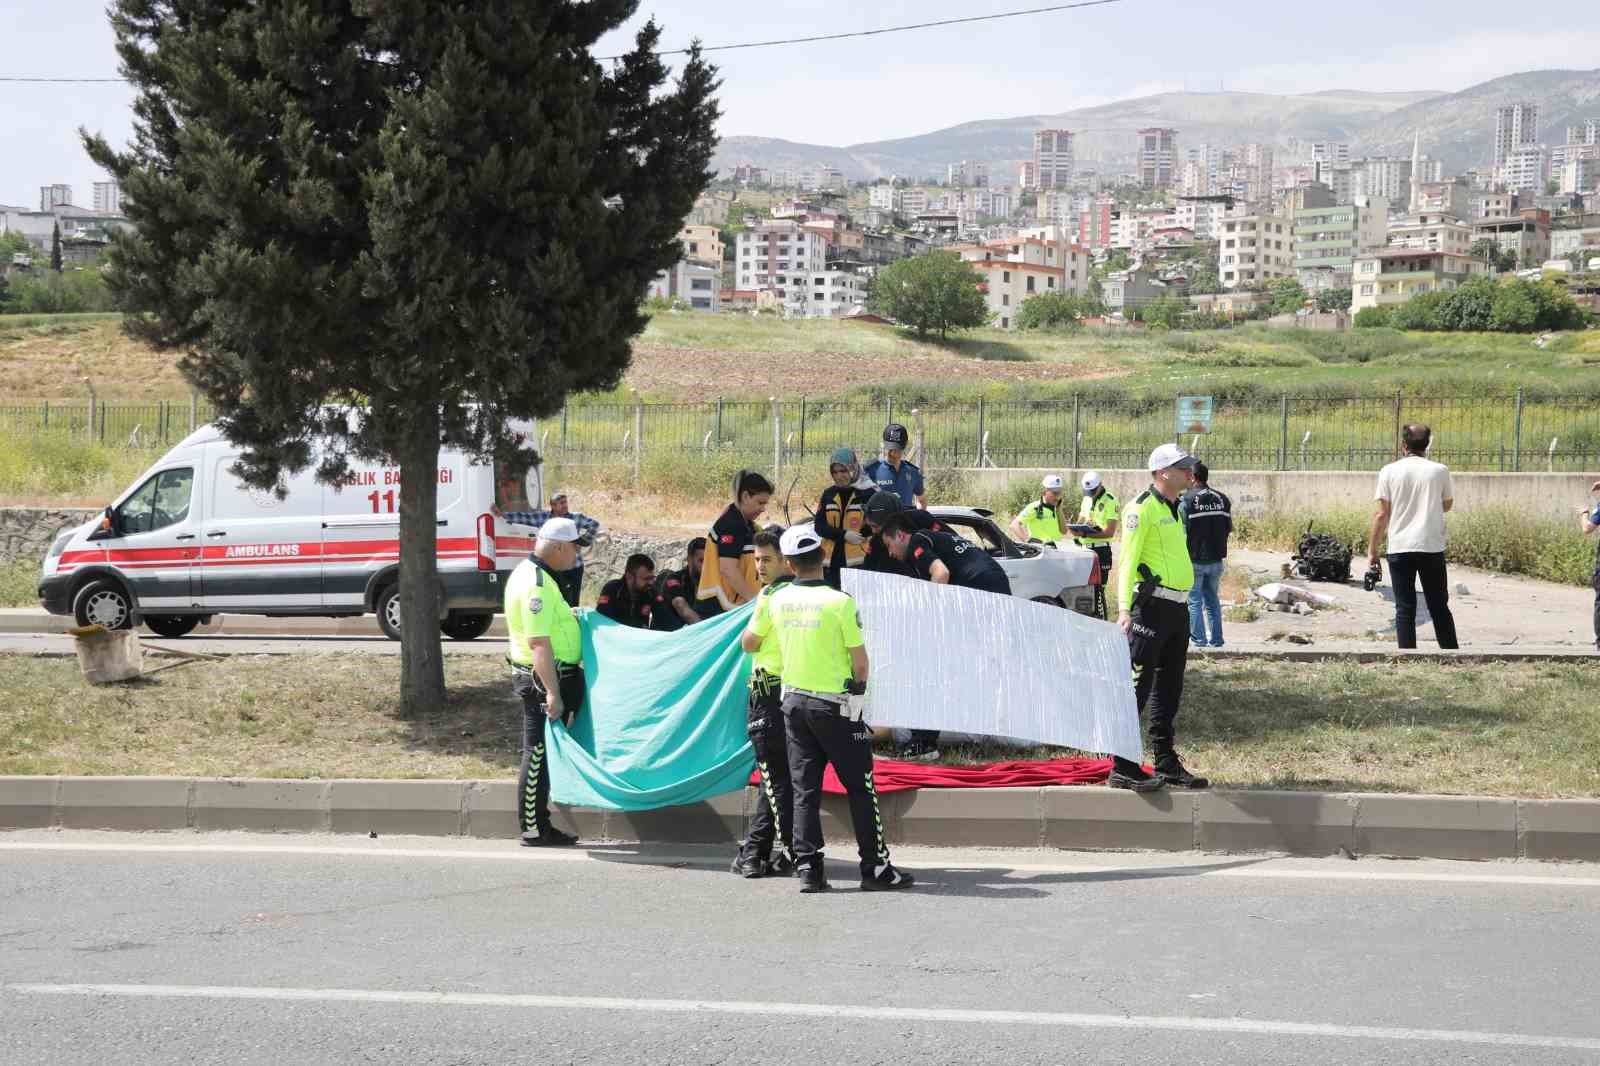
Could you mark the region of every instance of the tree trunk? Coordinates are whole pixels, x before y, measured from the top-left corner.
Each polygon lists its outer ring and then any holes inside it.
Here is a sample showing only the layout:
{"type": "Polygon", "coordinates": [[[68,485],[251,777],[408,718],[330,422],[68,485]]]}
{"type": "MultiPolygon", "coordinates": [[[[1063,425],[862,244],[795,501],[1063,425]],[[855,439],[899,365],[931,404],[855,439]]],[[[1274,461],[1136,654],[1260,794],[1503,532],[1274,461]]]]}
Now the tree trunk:
{"type": "Polygon", "coordinates": [[[404,715],[412,716],[442,708],[445,698],[439,618],[440,592],[437,575],[437,514],[439,443],[438,415],[421,409],[416,413],[410,436],[398,458],[401,472],[399,597],[401,610],[401,708],[404,715]]]}

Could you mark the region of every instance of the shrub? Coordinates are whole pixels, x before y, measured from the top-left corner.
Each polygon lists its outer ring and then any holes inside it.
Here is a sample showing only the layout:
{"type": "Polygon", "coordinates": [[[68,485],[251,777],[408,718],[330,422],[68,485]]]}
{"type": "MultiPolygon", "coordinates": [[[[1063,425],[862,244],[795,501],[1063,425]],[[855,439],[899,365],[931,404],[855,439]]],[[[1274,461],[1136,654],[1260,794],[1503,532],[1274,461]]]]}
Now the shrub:
{"type": "Polygon", "coordinates": [[[1385,307],[1368,307],[1362,309],[1355,314],[1352,324],[1357,328],[1366,329],[1383,328],[1391,326],[1391,314],[1389,309],[1385,307]]]}

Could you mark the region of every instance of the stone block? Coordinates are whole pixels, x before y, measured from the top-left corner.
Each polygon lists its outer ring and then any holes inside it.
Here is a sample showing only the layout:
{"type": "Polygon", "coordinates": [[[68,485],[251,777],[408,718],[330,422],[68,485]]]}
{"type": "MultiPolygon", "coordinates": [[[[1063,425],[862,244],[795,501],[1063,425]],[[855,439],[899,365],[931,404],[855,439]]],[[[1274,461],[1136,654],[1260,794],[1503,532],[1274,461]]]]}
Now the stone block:
{"type": "Polygon", "coordinates": [[[1530,859],[1600,861],[1600,801],[1586,800],[1553,800],[1549,801],[1523,800],[1517,803],[1522,857],[1530,859]]]}
{"type": "Polygon", "coordinates": [[[1043,790],[1037,787],[983,789],[923,789],[894,795],[904,796],[898,815],[900,837],[906,844],[943,846],[980,846],[1040,847],[1044,836],[1043,790]]]}
{"type": "Polygon", "coordinates": [[[0,828],[9,829],[50,827],[55,825],[55,809],[59,782],[55,777],[0,777],[0,828]]]}
{"type": "Polygon", "coordinates": [[[606,811],[604,832],[606,839],[631,842],[677,844],[733,844],[741,840],[745,832],[747,816],[747,797],[753,790],[746,789],[715,796],[700,803],[672,806],[646,811],[630,812],[606,811]]]}
{"type": "Polygon", "coordinates": [[[1196,845],[1202,851],[1241,852],[1281,852],[1300,855],[1328,855],[1355,847],[1356,802],[1351,797],[1324,793],[1253,791],[1196,792],[1196,845]]]}
{"type": "Polygon", "coordinates": [[[184,829],[188,827],[191,781],[186,778],[140,777],[62,777],[59,783],[58,803],[59,823],[63,828],[101,829],[139,831],[184,829]]]}
{"type": "Polygon", "coordinates": [[[407,780],[337,780],[329,782],[328,797],[331,830],[336,833],[364,833],[430,835],[460,835],[465,821],[464,796],[468,782],[407,780]]]}
{"type": "Polygon", "coordinates": [[[309,780],[276,780],[203,779],[194,781],[192,826],[200,830],[240,830],[274,832],[327,832],[330,825],[327,806],[329,782],[309,780]]]}
{"type": "Polygon", "coordinates": [[[1194,811],[1196,793],[1167,789],[1146,795],[1106,787],[1070,786],[1043,789],[1045,846],[1066,849],[1187,851],[1195,848],[1194,811]]]}
{"type": "Polygon", "coordinates": [[[1517,857],[1517,801],[1509,799],[1489,799],[1472,797],[1362,794],[1357,796],[1356,849],[1359,854],[1479,860],[1517,857]]]}

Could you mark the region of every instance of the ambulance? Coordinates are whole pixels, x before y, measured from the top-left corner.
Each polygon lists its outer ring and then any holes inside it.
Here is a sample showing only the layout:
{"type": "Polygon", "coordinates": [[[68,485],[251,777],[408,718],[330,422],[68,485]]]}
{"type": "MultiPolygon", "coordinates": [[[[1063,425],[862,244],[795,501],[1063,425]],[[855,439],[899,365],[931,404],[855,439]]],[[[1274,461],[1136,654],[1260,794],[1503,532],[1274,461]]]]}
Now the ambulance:
{"type": "MultiPolygon", "coordinates": [[[[231,471],[241,451],[211,424],[191,432],[98,516],[56,538],[42,566],[38,593],[46,611],[116,630],[143,624],[161,637],[179,638],[219,614],[344,617],[374,613],[384,634],[399,640],[401,621],[398,596],[400,468],[352,459],[348,474],[336,485],[322,484],[313,476],[321,455],[315,453],[306,469],[279,482],[286,495],[248,487],[231,471]]],[[[540,467],[514,478],[457,450],[444,449],[438,467],[437,557],[442,633],[456,640],[472,640],[489,630],[511,571],[532,550],[532,529],[505,523],[501,513],[533,510],[544,497],[540,467]]],[[[537,442],[535,423],[518,420],[510,428],[524,439],[537,442]]]]}

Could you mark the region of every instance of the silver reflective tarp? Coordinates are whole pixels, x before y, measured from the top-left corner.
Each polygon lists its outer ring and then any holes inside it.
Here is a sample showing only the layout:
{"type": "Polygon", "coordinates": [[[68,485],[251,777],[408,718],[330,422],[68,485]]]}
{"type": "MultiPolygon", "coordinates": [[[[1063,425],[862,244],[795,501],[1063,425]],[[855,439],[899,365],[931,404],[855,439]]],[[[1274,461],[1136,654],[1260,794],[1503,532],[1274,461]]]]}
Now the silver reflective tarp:
{"type": "Polygon", "coordinates": [[[1142,760],[1142,749],[1127,639],[1116,625],[1050,605],[887,574],[845,569],[842,587],[856,599],[871,665],[867,717],[872,725],[932,729],[1013,738],[1142,760]]]}

